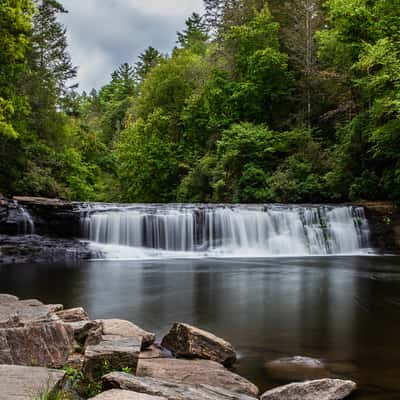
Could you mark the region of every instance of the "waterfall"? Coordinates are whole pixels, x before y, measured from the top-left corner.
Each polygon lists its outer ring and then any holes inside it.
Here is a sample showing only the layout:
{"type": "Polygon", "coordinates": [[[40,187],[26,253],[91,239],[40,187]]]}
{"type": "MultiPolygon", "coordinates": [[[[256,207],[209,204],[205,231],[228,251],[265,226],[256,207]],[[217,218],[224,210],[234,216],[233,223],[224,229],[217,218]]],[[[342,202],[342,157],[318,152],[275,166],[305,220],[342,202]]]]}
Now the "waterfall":
{"type": "Polygon", "coordinates": [[[227,257],[300,256],[341,254],[360,254],[367,251],[369,246],[369,228],[363,207],[343,206],[330,206],[238,205],[133,205],[127,206],[105,205],[92,205],[82,212],[82,225],[84,237],[109,249],[117,258],[123,254],[130,258],[139,258],[157,254],[159,255],[227,257]]]}
{"type": "Polygon", "coordinates": [[[24,234],[34,234],[35,232],[34,222],[31,215],[30,214],[24,207],[18,205],[18,209],[20,216],[19,226],[19,230],[24,234]]]}

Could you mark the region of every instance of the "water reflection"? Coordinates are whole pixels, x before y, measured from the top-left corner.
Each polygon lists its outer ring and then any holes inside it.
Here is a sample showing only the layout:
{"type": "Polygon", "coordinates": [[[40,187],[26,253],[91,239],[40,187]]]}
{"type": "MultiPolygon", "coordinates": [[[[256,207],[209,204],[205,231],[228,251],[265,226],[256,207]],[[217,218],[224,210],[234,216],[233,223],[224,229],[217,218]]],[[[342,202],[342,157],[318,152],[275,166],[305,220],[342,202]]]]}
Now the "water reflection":
{"type": "MultiPolygon", "coordinates": [[[[400,271],[397,266],[400,258],[370,257],[343,257],[336,258],[273,259],[263,260],[171,260],[163,262],[90,262],[79,265],[22,265],[0,267],[0,292],[9,292],[25,298],[36,297],[46,302],[63,303],[68,307],[83,305],[95,319],[111,317],[129,319],[162,336],[175,321],[185,321],[212,331],[232,342],[242,354],[238,370],[264,388],[276,383],[269,381],[263,368],[265,362],[282,356],[305,355],[324,359],[331,366],[334,373],[355,379],[361,383],[393,391],[400,390],[399,336],[400,332],[400,271]]],[[[392,395],[386,393],[375,398],[390,399],[392,395]]]]}

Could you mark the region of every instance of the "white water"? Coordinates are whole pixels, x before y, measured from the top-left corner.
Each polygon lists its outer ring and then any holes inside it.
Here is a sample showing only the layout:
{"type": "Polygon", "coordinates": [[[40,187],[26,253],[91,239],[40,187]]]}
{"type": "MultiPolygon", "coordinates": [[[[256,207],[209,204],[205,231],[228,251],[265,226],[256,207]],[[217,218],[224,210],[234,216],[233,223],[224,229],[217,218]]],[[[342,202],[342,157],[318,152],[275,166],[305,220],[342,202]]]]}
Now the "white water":
{"type": "Polygon", "coordinates": [[[18,210],[21,216],[21,219],[20,228],[23,234],[34,234],[35,232],[34,222],[31,215],[30,214],[24,207],[18,205],[18,210]]]}
{"type": "Polygon", "coordinates": [[[245,257],[304,256],[340,254],[366,254],[369,249],[369,229],[363,208],[347,206],[279,206],[265,205],[255,206],[159,205],[109,206],[93,205],[83,212],[82,223],[85,238],[93,242],[93,246],[111,259],[137,259],[199,257],[245,257]]]}

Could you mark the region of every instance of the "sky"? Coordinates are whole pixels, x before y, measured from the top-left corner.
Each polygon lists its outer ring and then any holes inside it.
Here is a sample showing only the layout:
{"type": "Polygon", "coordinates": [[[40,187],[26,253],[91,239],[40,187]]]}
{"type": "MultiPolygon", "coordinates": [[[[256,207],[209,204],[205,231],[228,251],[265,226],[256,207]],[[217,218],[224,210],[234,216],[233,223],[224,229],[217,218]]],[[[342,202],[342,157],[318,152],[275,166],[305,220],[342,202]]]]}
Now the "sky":
{"type": "Polygon", "coordinates": [[[84,90],[88,92],[93,88],[97,89],[109,82],[111,73],[120,65],[125,62],[132,64],[137,61],[137,56],[151,45],[163,53],[170,52],[176,41],[176,32],[184,28],[186,19],[194,12],[202,13],[202,0],[65,0],[61,2],[69,12],[61,17],[61,22],[66,26],[70,53],[74,64],[79,68],[78,74],[79,90],[84,90]]]}

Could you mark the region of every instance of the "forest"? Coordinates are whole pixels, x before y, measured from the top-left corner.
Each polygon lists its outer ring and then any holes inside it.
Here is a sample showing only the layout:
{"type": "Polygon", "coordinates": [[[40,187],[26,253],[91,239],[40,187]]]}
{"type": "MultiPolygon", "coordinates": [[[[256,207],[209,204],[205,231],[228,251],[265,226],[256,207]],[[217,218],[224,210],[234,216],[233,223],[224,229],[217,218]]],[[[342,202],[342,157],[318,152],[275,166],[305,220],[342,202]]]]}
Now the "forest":
{"type": "Polygon", "coordinates": [[[204,0],[205,13],[188,16],[185,29],[177,34],[175,47],[167,55],[150,46],[135,60],[128,60],[112,73],[108,84],[89,93],[81,92],[74,83],[78,72],[69,55],[65,28],[59,21],[59,15],[68,11],[57,0],[0,0],[0,192],[7,195],[15,194],[54,197],[78,201],[139,202],[210,202],[255,203],[264,202],[305,203],[374,200],[400,201],[400,0],[204,0]]]}

